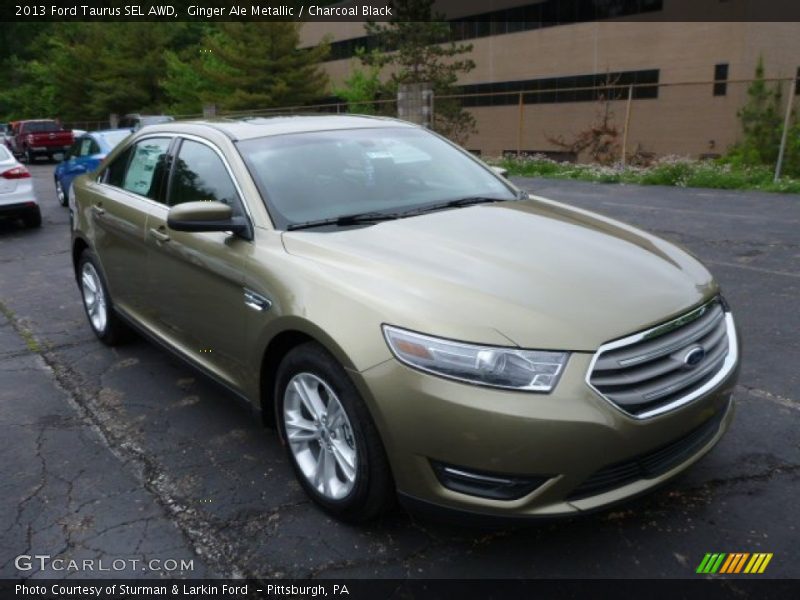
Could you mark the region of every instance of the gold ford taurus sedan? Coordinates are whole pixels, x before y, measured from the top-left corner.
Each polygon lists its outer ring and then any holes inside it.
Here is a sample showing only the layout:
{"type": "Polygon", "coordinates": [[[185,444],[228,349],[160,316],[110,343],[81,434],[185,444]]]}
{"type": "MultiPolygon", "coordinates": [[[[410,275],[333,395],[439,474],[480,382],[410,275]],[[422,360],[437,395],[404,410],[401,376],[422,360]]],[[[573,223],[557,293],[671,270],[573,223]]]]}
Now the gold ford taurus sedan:
{"type": "Polygon", "coordinates": [[[110,154],[98,171],[75,182],[72,248],[76,277],[91,326],[102,342],[117,344],[132,327],[172,351],[250,403],[278,431],[302,487],[324,509],[343,520],[364,521],[390,508],[397,495],[408,503],[485,515],[514,517],[568,515],[602,507],[649,490],[687,468],[715,445],[732,419],[731,394],[738,371],[738,341],[731,313],[711,275],[696,259],[668,242],[610,219],[523,192],[470,154],[424,129],[396,120],[348,116],[300,116],[250,120],[173,123],[143,128],[110,154]]]}

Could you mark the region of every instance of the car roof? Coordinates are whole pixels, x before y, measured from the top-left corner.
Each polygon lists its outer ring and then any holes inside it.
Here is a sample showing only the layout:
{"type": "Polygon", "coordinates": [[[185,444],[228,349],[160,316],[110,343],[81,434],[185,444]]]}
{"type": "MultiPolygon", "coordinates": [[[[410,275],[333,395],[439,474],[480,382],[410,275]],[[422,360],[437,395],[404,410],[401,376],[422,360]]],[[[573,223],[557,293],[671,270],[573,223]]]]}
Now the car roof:
{"type": "Polygon", "coordinates": [[[108,134],[126,132],[130,135],[130,129],[124,128],[118,128],[114,129],[109,129],[101,130],[87,131],[84,135],[97,135],[104,136],[108,134]]]}
{"type": "Polygon", "coordinates": [[[361,129],[381,127],[414,128],[415,125],[404,121],[383,117],[352,115],[283,115],[268,117],[257,117],[238,119],[222,119],[187,121],[179,121],[146,127],[148,132],[172,132],[197,133],[199,129],[213,129],[223,133],[232,140],[242,140],[286,134],[351,129],[361,129]]]}

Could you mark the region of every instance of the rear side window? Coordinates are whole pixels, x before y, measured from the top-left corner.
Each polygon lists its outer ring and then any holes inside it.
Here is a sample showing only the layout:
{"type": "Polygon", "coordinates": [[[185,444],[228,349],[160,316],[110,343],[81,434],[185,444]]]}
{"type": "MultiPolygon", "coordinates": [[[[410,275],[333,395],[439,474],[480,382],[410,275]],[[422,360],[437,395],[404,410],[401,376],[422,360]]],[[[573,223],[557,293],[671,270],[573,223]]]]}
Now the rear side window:
{"type": "Polygon", "coordinates": [[[105,183],[160,202],[160,189],[166,170],[168,149],[171,142],[171,138],[148,138],[138,142],[118,156],[106,171],[105,183]]]}
{"type": "Polygon", "coordinates": [[[79,156],[83,157],[87,156],[91,154],[91,149],[93,141],[91,138],[86,137],[81,139],[80,143],[79,156]]]}
{"type": "Polygon", "coordinates": [[[174,168],[170,189],[169,204],[173,205],[195,201],[216,201],[231,205],[235,216],[242,214],[238,197],[234,184],[223,162],[213,149],[203,144],[190,140],[183,140],[174,168]]]}
{"type": "Polygon", "coordinates": [[[80,150],[82,146],[82,138],[79,138],[74,141],[67,154],[67,158],[71,158],[80,156],[80,150]]]}
{"type": "Polygon", "coordinates": [[[133,145],[117,156],[107,169],[105,173],[104,183],[116,187],[121,187],[127,166],[133,151],[133,145]]]}
{"type": "Polygon", "coordinates": [[[154,200],[159,200],[160,185],[165,172],[167,153],[171,139],[167,138],[148,138],[135,144],[133,153],[124,177],[122,188],[126,190],[154,200]]]}

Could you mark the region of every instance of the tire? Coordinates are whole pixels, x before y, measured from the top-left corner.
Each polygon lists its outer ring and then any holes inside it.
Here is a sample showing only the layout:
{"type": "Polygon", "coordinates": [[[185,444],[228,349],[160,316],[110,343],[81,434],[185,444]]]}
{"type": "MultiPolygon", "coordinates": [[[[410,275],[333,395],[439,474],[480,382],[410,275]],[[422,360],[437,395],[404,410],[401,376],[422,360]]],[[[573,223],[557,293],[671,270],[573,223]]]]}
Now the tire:
{"type": "Polygon", "coordinates": [[[37,228],[41,227],[42,219],[40,210],[37,206],[36,209],[29,212],[23,216],[23,222],[27,228],[37,228]]]}
{"type": "Polygon", "coordinates": [[[67,206],[68,200],[67,191],[63,187],[59,179],[57,177],[55,180],[56,195],[59,202],[61,206],[67,206]]]}
{"type": "Polygon", "coordinates": [[[117,315],[114,310],[110,295],[96,256],[89,250],[84,250],[78,261],[78,281],[86,314],[90,325],[96,336],[106,345],[114,346],[124,342],[128,339],[130,331],[117,315]]]}
{"type": "Polygon", "coordinates": [[[298,480],[306,492],[323,510],[342,521],[356,523],[371,520],[386,512],[394,505],[396,497],[390,468],[379,434],[359,393],[338,361],[319,344],[310,341],[294,348],[283,358],[276,375],[275,392],[278,428],[298,480]],[[348,479],[348,470],[353,480],[348,479]]]}

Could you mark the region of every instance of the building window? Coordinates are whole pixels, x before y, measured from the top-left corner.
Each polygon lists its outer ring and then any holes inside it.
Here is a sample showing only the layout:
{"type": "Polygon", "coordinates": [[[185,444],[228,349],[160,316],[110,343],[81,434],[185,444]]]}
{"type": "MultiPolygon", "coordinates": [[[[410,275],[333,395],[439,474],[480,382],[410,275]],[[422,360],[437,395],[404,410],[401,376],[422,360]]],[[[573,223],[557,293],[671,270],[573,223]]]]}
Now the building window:
{"type": "Polygon", "coordinates": [[[607,98],[617,100],[626,98],[628,85],[633,85],[633,99],[658,99],[659,69],[648,70],[590,74],[571,76],[462,85],[460,89],[462,94],[497,94],[462,97],[462,106],[469,107],[517,105],[521,91],[524,104],[543,104],[581,102],[592,102],[607,98]]]}
{"type": "Polygon", "coordinates": [[[727,87],[728,71],[729,65],[725,63],[715,65],[714,74],[714,79],[713,96],[725,96],[727,92],[727,87]]]}
{"type": "Polygon", "coordinates": [[[800,67],[798,67],[795,88],[795,93],[796,95],[800,95],[800,67]]]}

